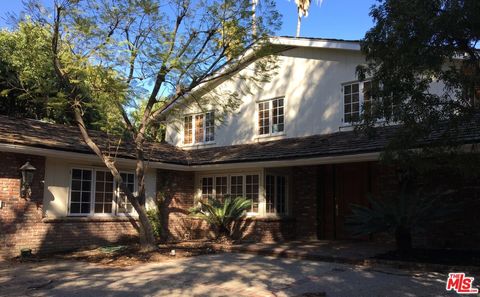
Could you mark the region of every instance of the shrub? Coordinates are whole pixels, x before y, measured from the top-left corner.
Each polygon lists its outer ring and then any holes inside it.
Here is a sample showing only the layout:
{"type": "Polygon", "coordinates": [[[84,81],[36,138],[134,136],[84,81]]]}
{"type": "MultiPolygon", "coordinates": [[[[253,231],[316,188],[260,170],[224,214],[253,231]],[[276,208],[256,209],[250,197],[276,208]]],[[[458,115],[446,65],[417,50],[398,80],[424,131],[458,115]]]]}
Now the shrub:
{"type": "Polygon", "coordinates": [[[226,238],[231,239],[232,235],[232,224],[244,216],[246,211],[251,208],[251,202],[248,198],[240,197],[233,198],[228,196],[221,200],[210,198],[205,201],[199,201],[199,205],[190,209],[190,212],[193,217],[204,219],[207,223],[215,228],[217,233],[217,239],[221,239],[226,238]]]}
{"type": "Polygon", "coordinates": [[[150,209],[146,212],[152,226],[154,234],[157,239],[160,239],[161,235],[162,228],[161,225],[161,221],[160,212],[156,208],[154,209],[150,209]]]}

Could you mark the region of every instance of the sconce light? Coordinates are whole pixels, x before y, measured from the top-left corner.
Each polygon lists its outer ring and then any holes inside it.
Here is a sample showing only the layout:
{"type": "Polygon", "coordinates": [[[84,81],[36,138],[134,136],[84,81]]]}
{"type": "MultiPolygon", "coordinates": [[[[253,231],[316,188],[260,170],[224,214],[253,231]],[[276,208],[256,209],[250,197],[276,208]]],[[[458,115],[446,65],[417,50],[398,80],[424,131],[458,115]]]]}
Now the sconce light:
{"type": "Polygon", "coordinates": [[[22,173],[20,192],[20,196],[23,198],[30,198],[31,194],[31,186],[36,168],[33,166],[27,161],[24,165],[20,167],[21,175],[22,173]]]}

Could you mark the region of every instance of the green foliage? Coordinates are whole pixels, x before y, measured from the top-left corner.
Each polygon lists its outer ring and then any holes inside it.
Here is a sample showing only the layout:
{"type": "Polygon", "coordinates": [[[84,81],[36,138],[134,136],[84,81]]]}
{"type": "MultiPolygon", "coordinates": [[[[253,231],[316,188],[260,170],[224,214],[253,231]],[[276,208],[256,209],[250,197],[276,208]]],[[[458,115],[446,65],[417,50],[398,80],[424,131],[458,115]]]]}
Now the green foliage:
{"type": "Polygon", "coordinates": [[[410,170],[400,171],[400,190],[391,196],[377,198],[369,197],[369,206],[351,204],[352,214],[346,218],[346,226],[352,236],[356,237],[387,232],[395,237],[398,250],[405,251],[411,249],[412,243],[412,236],[418,233],[426,232],[430,228],[436,224],[442,224],[453,219],[454,214],[462,209],[462,203],[454,198],[457,190],[448,186],[436,185],[433,188],[428,181],[429,175],[422,177],[411,167],[410,170]]]}
{"type": "Polygon", "coordinates": [[[444,129],[438,142],[430,142],[429,147],[445,147],[458,145],[450,141],[456,137],[456,129],[461,121],[466,121],[477,109],[480,97],[480,54],[476,47],[480,38],[480,2],[476,0],[438,0],[434,1],[412,0],[382,0],[370,10],[375,24],[366,34],[362,44],[362,49],[366,56],[367,63],[356,68],[360,79],[370,79],[374,82],[370,94],[373,98],[373,106],[363,115],[364,124],[361,129],[370,130],[379,120],[389,122],[399,123],[403,126],[387,147],[387,154],[401,154],[413,148],[418,147],[420,142],[441,124],[451,129],[444,129]]]}
{"type": "Polygon", "coordinates": [[[246,211],[250,209],[251,205],[251,200],[243,197],[239,197],[233,198],[228,196],[221,200],[210,198],[206,201],[199,201],[199,206],[192,208],[189,210],[192,216],[198,218],[206,220],[210,225],[216,228],[219,236],[224,236],[231,237],[232,233],[231,228],[233,223],[243,217],[246,211]]]}
{"type": "MultiPolygon", "coordinates": [[[[59,80],[55,74],[52,62],[51,45],[51,33],[46,25],[37,24],[28,19],[19,23],[16,29],[12,31],[0,31],[0,113],[12,116],[24,117],[48,120],[58,123],[73,124],[73,115],[66,95],[59,80]]],[[[112,98],[122,98],[122,86],[117,82],[115,72],[102,66],[91,64],[85,61],[76,61],[71,54],[66,51],[61,53],[69,66],[67,70],[78,82],[82,81],[83,92],[94,94],[95,101],[84,102],[83,112],[86,124],[91,128],[109,131],[117,129],[121,126],[118,120],[119,114],[112,110],[112,98]]]]}
{"type": "Polygon", "coordinates": [[[149,209],[146,213],[150,222],[152,226],[155,237],[158,239],[161,237],[162,232],[161,219],[161,215],[157,208],[153,209],[149,209]]]}

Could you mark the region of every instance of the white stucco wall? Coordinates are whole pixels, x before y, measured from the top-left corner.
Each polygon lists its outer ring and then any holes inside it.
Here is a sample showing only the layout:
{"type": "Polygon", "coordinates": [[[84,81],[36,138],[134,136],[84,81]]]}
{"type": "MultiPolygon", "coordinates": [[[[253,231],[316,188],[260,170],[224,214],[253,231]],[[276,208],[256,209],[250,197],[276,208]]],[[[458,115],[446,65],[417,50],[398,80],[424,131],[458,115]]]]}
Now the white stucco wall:
{"type": "MultiPolygon", "coordinates": [[[[45,167],[44,196],[44,212],[47,217],[63,217],[68,215],[68,206],[70,187],[70,176],[72,168],[85,168],[104,169],[105,167],[99,162],[94,162],[76,161],[72,159],[64,159],[47,157],[45,167]]],[[[152,204],[156,194],[156,171],[153,169],[148,169],[145,178],[146,186],[147,206],[152,204]]],[[[120,171],[129,171],[134,172],[134,168],[120,167],[120,171]]]]}
{"type": "MultiPolygon", "coordinates": [[[[342,83],[356,80],[355,68],[365,60],[359,51],[353,51],[312,48],[295,48],[279,54],[277,74],[269,83],[264,83],[257,88],[252,88],[252,95],[245,95],[237,112],[228,116],[224,124],[216,129],[214,146],[224,146],[280,138],[259,138],[257,132],[257,106],[256,101],[283,96],[285,97],[285,133],[282,137],[295,137],[328,133],[338,131],[342,123],[343,112],[341,87],[342,83]]],[[[174,145],[183,146],[183,129],[181,120],[167,126],[166,140],[174,145]]],[[[238,87],[231,82],[227,82],[221,87],[238,87]]],[[[191,113],[196,110],[187,110],[186,113],[191,113]]]]}

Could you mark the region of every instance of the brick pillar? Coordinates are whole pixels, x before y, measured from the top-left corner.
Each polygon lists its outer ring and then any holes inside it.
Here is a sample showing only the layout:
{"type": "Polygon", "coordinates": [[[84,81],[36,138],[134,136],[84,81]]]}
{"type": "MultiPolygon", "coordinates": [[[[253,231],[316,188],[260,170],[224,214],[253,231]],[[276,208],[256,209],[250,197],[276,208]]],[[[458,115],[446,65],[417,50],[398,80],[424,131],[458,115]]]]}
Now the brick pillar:
{"type": "Polygon", "coordinates": [[[197,233],[195,224],[202,224],[202,222],[188,218],[188,209],[192,207],[194,202],[194,172],[187,172],[167,170],[159,170],[157,172],[157,189],[159,197],[162,202],[160,208],[161,213],[163,234],[162,235],[163,239],[176,240],[182,240],[198,237],[197,233]]]}
{"type": "Polygon", "coordinates": [[[40,156],[0,152],[0,196],[3,206],[0,210],[0,255],[7,256],[17,255],[21,248],[31,248],[35,251],[40,246],[44,236],[46,227],[42,224],[43,208],[43,194],[44,188],[43,183],[45,171],[45,158],[40,156]],[[32,185],[32,197],[28,199],[20,198],[20,187],[21,173],[19,169],[28,160],[36,169],[32,185]]]}
{"type": "Polygon", "coordinates": [[[295,167],[293,171],[293,179],[292,184],[293,188],[292,195],[293,193],[292,202],[292,214],[296,220],[296,236],[300,239],[316,239],[317,235],[317,170],[317,166],[304,166],[302,167],[295,167]]]}

